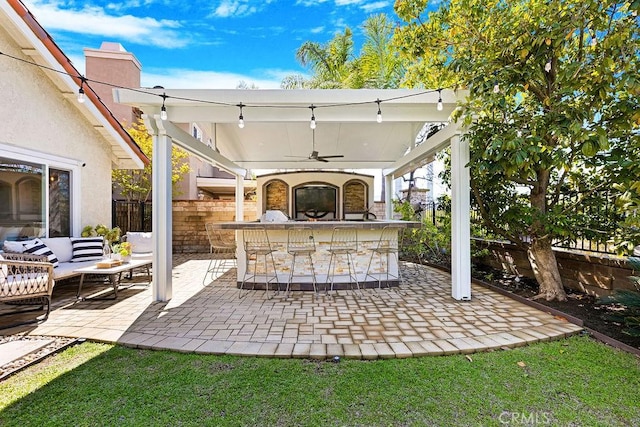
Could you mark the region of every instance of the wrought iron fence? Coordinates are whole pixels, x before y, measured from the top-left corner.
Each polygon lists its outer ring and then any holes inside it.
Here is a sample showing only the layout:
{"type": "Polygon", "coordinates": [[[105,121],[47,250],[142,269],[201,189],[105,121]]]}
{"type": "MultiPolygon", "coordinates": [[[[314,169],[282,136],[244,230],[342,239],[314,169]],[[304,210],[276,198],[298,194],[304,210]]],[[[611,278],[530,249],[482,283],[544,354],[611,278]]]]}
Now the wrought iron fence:
{"type": "MultiPolygon", "coordinates": [[[[615,210],[615,204],[616,194],[608,190],[597,193],[592,193],[588,195],[572,192],[565,193],[560,197],[559,206],[571,210],[573,214],[578,213],[582,221],[572,223],[571,238],[554,242],[554,247],[600,253],[616,254],[616,248],[613,242],[608,241],[613,235],[616,230],[616,226],[624,220],[624,216],[615,210]],[[579,203],[588,196],[592,203],[579,203]]],[[[420,218],[437,226],[442,224],[442,218],[450,213],[449,206],[442,205],[435,202],[429,202],[420,204],[420,218]]],[[[472,197],[470,217],[472,228],[472,237],[479,238],[485,238],[488,232],[482,223],[482,218],[478,207],[472,197]]]]}
{"type": "Polygon", "coordinates": [[[112,200],[112,218],[113,226],[118,226],[121,230],[123,234],[129,231],[152,231],[152,202],[126,201],[112,200]]]}

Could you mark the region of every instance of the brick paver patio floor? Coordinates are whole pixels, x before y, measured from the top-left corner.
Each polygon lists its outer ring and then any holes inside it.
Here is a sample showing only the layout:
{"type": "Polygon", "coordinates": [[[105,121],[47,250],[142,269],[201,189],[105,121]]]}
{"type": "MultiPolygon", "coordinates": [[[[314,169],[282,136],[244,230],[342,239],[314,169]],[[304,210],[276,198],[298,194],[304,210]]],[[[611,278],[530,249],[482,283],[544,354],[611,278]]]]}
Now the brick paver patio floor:
{"type": "MultiPolygon", "coordinates": [[[[228,270],[220,277],[203,287],[202,283],[210,254],[181,254],[174,256],[173,281],[173,298],[167,303],[151,302],[151,290],[140,274],[134,278],[134,286],[119,291],[117,300],[75,300],[76,284],[56,286],[52,311],[48,320],[41,324],[1,330],[0,334],[25,333],[33,335],[78,337],[142,348],[165,349],[186,352],[284,357],[326,358],[336,356],[369,359],[464,353],[516,346],[563,337],[580,332],[580,327],[481,287],[472,285],[472,301],[456,301],[451,296],[450,274],[432,268],[403,263],[406,284],[399,289],[367,290],[360,296],[349,291],[339,291],[333,296],[308,292],[292,292],[288,299],[282,292],[270,300],[265,298],[264,291],[249,291],[239,300],[234,269],[228,270]]],[[[88,285],[87,292],[105,290],[106,286],[88,285]]]]}

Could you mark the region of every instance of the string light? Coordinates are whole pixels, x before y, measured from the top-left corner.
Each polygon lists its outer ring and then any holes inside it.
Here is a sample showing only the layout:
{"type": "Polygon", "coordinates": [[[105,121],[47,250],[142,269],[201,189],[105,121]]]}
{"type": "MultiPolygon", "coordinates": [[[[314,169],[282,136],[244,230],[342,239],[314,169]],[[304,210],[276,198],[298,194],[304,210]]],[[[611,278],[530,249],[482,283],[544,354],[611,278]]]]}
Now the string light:
{"type": "MultiPolygon", "coordinates": [[[[86,93],[83,85],[90,82],[114,88],[126,90],[146,95],[157,96],[162,98],[161,112],[160,116],[162,120],[167,120],[168,116],[166,106],[166,98],[172,98],[178,100],[206,104],[225,106],[238,106],[240,105],[226,102],[176,96],[170,96],[165,93],[160,94],[152,92],[144,88],[137,88],[127,87],[94,79],[87,78],[78,74],[71,73],[10,55],[0,51],[0,55],[21,62],[46,70],[78,79],[81,83],[78,93],[78,103],[86,102],[86,93]]],[[[316,108],[325,108],[351,106],[370,104],[375,102],[378,106],[378,113],[377,120],[382,121],[380,103],[419,96],[431,93],[438,91],[441,98],[441,89],[431,89],[413,93],[371,101],[363,101],[328,104],[317,106],[304,107],[292,105],[288,106],[276,105],[255,105],[256,108],[286,108],[290,109],[311,108],[311,119],[310,126],[313,130],[316,125],[314,110],[316,108]]],[[[494,89],[496,93],[500,91],[496,78],[494,89]]],[[[494,72],[494,77],[498,74],[494,72]]],[[[91,90],[91,86],[86,86],[91,90]]],[[[157,86],[155,89],[162,88],[157,86]]],[[[248,105],[242,104],[243,107],[248,105]]]]}
{"type": "Polygon", "coordinates": [[[315,106],[313,104],[309,107],[311,110],[311,114],[310,127],[311,129],[315,129],[316,127],[316,121],[314,113],[315,106]]]}
{"type": "Polygon", "coordinates": [[[244,125],[243,110],[244,104],[240,103],[236,105],[239,107],[240,111],[238,123],[238,127],[242,129],[243,127],[244,129],[245,123],[244,125]]]}
{"type": "Polygon", "coordinates": [[[377,123],[382,123],[382,114],[380,106],[381,102],[380,98],[376,99],[376,102],[378,106],[377,116],[376,119],[377,123]]]}
{"type": "Polygon", "coordinates": [[[544,68],[547,73],[551,71],[552,67],[552,62],[550,58],[545,65],[545,67],[544,68]]]}
{"type": "Polygon", "coordinates": [[[83,87],[86,80],[85,78],[81,76],[80,78],[81,80],[81,85],[78,91],[78,94],[77,99],[79,103],[84,103],[85,101],[85,93],[83,87]]]}
{"type": "Polygon", "coordinates": [[[439,99],[438,97],[437,108],[438,111],[442,111],[443,109],[443,104],[441,94],[442,89],[438,89],[439,99]]]}
{"type": "Polygon", "coordinates": [[[161,113],[160,116],[162,120],[167,120],[168,118],[167,112],[166,110],[165,101],[167,97],[166,92],[159,96],[161,96],[163,100],[161,109],[161,113]]]}

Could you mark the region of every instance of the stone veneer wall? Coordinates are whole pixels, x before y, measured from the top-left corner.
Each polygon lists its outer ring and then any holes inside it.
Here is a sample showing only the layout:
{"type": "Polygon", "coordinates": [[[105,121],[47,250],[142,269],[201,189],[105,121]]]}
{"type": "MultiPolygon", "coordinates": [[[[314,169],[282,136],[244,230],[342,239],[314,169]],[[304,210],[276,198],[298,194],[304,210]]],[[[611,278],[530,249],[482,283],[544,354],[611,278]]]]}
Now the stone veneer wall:
{"type": "MultiPolygon", "coordinates": [[[[614,289],[635,289],[629,278],[633,271],[624,258],[605,254],[583,253],[556,248],[555,252],[561,276],[565,287],[598,296],[610,295],[614,289]]],[[[533,274],[526,253],[511,244],[492,241],[478,241],[483,248],[485,242],[491,254],[479,260],[481,263],[510,273],[532,278],[533,274]]]]}
{"type": "MultiPolygon", "coordinates": [[[[205,228],[206,222],[226,222],[235,220],[235,201],[213,200],[187,200],[185,201],[173,201],[173,253],[186,253],[209,252],[209,244],[205,228]]],[[[244,201],[244,221],[255,221],[257,213],[255,201],[244,201]]]]}
{"type": "Polygon", "coordinates": [[[277,179],[269,182],[265,187],[265,194],[264,196],[266,203],[264,210],[279,210],[288,215],[288,185],[282,180],[277,179]]]}
{"type": "MultiPolygon", "coordinates": [[[[235,202],[219,200],[185,200],[173,202],[173,253],[195,253],[209,252],[209,244],[204,225],[209,222],[223,222],[235,220],[235,202]]],[[[244,221],[254,221],[257,217],[257,207],[255,201],[244,201],[244,221]]],[[[385,202],[375,202],[372,211],[380,220],[385,218],[385,202]]]]}

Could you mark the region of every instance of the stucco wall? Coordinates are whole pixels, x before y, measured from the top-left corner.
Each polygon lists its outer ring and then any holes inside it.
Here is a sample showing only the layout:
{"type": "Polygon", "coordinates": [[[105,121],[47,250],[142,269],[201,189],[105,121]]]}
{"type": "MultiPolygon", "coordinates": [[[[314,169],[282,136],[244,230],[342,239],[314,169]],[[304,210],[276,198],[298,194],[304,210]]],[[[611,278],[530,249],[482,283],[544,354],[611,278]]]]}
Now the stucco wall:
{"type": "MultiPolygon", "coordinates": [[[[111,223],[111,150],[108,144],[82,115],[73,103],[77,101],[75,95],[65,98],[40,68],[2,56],[0,60],[0,115],[0,143],[12,145],[40,153],[53,155],[86,164],[80,171],[79,179],[81,184],[80,217],[73,225],[77,231],[87,224],[111,223]]],[[[4,30],[0,27],[0,51],[27,61],[33,61],[28,57],[22,54],[20,49],[4,30]]]]}

